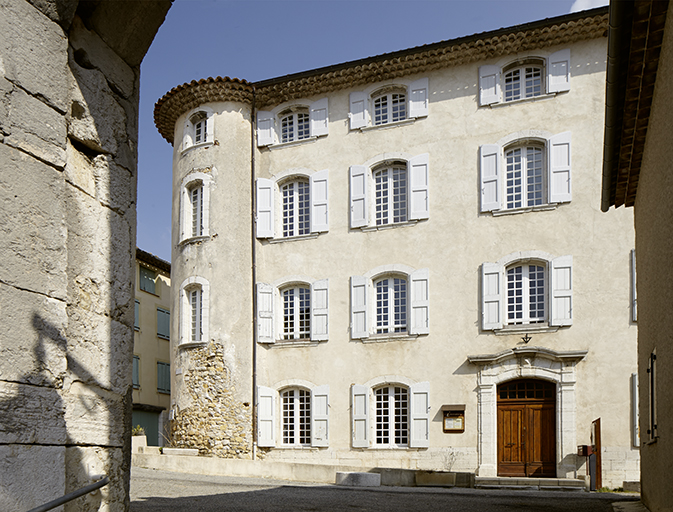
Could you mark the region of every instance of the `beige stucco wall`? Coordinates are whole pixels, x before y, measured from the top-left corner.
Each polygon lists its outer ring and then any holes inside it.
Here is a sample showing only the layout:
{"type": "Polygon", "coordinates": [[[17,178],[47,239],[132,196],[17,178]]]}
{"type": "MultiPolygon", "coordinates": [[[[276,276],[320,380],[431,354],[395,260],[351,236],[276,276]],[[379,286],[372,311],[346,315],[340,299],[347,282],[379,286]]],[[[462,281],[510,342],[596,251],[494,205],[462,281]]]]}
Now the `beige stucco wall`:
{"type": "Polygon", "coordinates": [[[673,11],[669,8],[657,76],[635,206],[635,210],[639,335],[638,339],[640,391],[640,422],[642,439],[648,442],[650,385],[647,372],[649,355],[656,349],[657,422],[658,438],[655,443],[644,443],[641,449],[642,462],[642,500],[652,512],[673,511],[673,491],[670,485],[670,462],[673,457],[673,393],[673,375],[671,371],[673,338],[670,317],[667,313],[662,314],[662,305],[665,311],[673,300],[673,283],[668,272],[673,251],[673,179],[670,169],[673,152],[671,137],[673,130],[673,94],[670,87],[673,80],[673,11]]]}
{"type": "MultiPolygon", "coordinates": [[[[600,214],[600,192],[606,39],[578,42],[571,46],[572,83],[570,92],[512,104],[478,107],[478,65],[503,64],[523,55],[443,69],[405,79],[404,84],[426,76],[429,80],[429,116],[402,124],[362,130],[349,130],[349,94],[366,88],[346,89],[329,94],[329,134],[314,141],[255,150],[256,178],[273,178],[296,169],[311,172],[329,169],[329,232],[308,239],[282,242],[256,241],[256,282],[275,284],[295,276],[329,280],[329,341],[299,345],[279,343],[257,347],[257,384],[278,390],[290,385],[330,385],[329,449],[264,449],[267,459],[333,461],[356,466],[444,468],[454,452],[452,469],[475,471],[479,465],[478,368],[467,361],[468,355],[491,354],[523,345],[520,335],[499,336],[481,331],[480,272],[482,262],[495,262],[516,251],[542,251],[553,256],[573,255],[573,325],[554,332],[534,333],[529,344],[558,351],[587,350],[586,358],[575,366],[574,404],[569,405],[563,428],[575,437],[564,441],[563,476],[584,475],[583,460],[574,460],[574,444],[590,444],[590,422],[600,416],[603,425],[604,483],[615,486],[638,477],[638,453],[631,445],[629,377],[636,369],[636,326],[631,324],[629,255],[634,243],[632,212],[623,210],[608,218],[600,214]],[[499,216],[480,214],[479,145],[498,143],[513,134],[528,137],[534,132],[545,136],[572,131],[572,201],[551,210],[499,216]],[[430,271],[430,334],[380,342],[350,339],[350,278],[393,263],[430,271]],[[430,180],[430,219],[382,230],[349,229],[349,166],[369,165],[391,154],[405,159],[428,152],[430,180]],[[426,449],[351,449],[351,384],[430,382],[430,447],[426,449]],[[465,404],[466,430],[462,435],[442,433],[442,404],[465,404]]],[[[227,315],[215,315],[228,302],[248,301],[253,288],[238,277],[230,281],[230,253],[247,249],[251,227],[228,216],[235,205],[241,214],[249,207],[249,183],[235,180],[224,183],[219,175],[211,197],[211,229],[221,237],[226,226],[228,246],[218,239],[174,252],[174,276],[197,272],[211,281],[211,301],[220,300],[220,306],[211,305],[211,329],[227,331],[227,315]]],[[[199,165],[226,167],[232,158],[248,158],[213,145],[199,165]]],[[[174,186],[192,164],[176,150],[174,186]]],[[[216,113],[215,139],[233,119],[216,113]]],[[[546,57],[561,46],[530,53],[546,57]]],[[[181,140],[182,117],[176,125],[175,141],[181,140]]],[[[239,153],[247,150],[249,141],[241,141],[239,153]]],[[[222,106],[207,104],[219,113],[222,106]]],[[[315,95],[304,103],[322,99],[315,95]]]]}

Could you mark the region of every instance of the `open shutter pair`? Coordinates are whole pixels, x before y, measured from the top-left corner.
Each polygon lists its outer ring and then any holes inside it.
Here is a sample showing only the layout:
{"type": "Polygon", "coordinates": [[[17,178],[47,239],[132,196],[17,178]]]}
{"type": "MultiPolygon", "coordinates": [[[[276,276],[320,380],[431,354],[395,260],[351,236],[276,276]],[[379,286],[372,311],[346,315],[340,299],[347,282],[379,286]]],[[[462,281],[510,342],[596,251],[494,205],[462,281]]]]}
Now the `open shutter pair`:
{"type": "MultiPolygon", "coordinates": [[[[314,102],[309,105],[309,137],[315,137],[322,136],[328,134],[328,126],[329,122],[328,113],[328,98],[323,98],[314,102]]],[[[270,111],[259,111],[257,114],[257,145],[260,147],[276,144],[279,138],[277,134],[275,114],[270,111]]]]}
{"type": "MultiPolygon", "coordinates": [[[[423,78],[413,82],[407,87],[408,117],[410,119],[427,116],[429,109],[428,78],[423,78]]],[[[364,92],[357,91],[351,93],[349,98],[350,102],[349,121],[351,130],[362,128],[370,125],[370,95],[364,92]]]]}
{"type": "MultiPolygon", "coordinates": [[[[548,194],[547,199],[548,203],[555,203],[568,202],[572,200],[571,174],[571,132],[564,132],[553,136],[546,141],[547,160],[547,188],[548,194]]],[[[503,208],[503,176],[504,172],[502,162],[504,157],[500,146],[492,144],[481,145],[479,152],[481,192],[481,212],[497,211],[503,208]]]]}
{"type": "MultiPolygon", "coordinates": [[[[311,285],[311,341],[327,341],[329,333],[328,328],[329,321],[328,292],[328,279],[315,281],[311,285]]],[[[272,285],[265,283],[257,283],[256,287],[257,299],[257,343],[275,343],[274,320],[274,313],[275,291],[272,285]]]]}
{"type": "MultiPolygon", "coordinates": [[[[277,416],[276,409],[278,401],[278,392],[274,389],[258,385],[257,392],[257,444],[261,447],[276,447],[276,426],[277,416]]],[[[311,388],[311,446],[318,447],[327,447],[329,443],[329,385],[324,385],[311,388]]]]}
{"type": "MultiPolygon", "coordinates": [[[[429,414],[430,410],[429,399],[429,382],[420,382],[409,386],[410,407],[409,428],[409,447],[414,448],[429,447],[429,414]]],[[[368,448],[370,444],[369,389],[365,386],[354,383],[351,387],[351,415],[352,423],[351,428],[353,448],[368,448]]]]}
{"type": "MultiPolygon", "coordinates": [[[[420,220],[429,218],[429,154],[425,153],[412,157],[407,164],[409,180],[408,215],[408,220],[420,220]]],[[[350,166],[350,228],[366,227],[369,222],[369,191],[370,171],[368,167],[360,165],[350,166]]]]}
{"type": "MultiPolygon", "coordinates": [[[[568,326],[573,324],[572,303],[573,292],[572,287],[572,255],[567,255],[552,259],[548,271],[549,278],[547,295],[549,306],[549,326],[568,326]]],[[[482,330],[503,329],[504,321],[506,295],[505,290],[505,270],[503,266],[496,263],[482,263],[482,330]]]]}
{"type": "MultiPolygon", "coordinates": [[[[192,121],[189,120],[184,123],[183,136],[182,151],[194,145],[196,140],[195,125],[192,121]]],[[[214,141],[214,127],[213,116],[205,113],[201,112],[202,115],[207,116],[203,119],[204,123],[205,135],[205,140],[200,142],[211,143],[214,141]]]]}
{"type": "MultiPolygon", "coordinates": [[[[546,62],[546,93],[549,94],[570,90],[570,49],[565,49],[554,53],[549,56],[546,62]]],[[[490,65],[484,65],[479,68],[479,105],[481,106],[494,104],[502,101],[501,94],[501,70],[498,66],[490,65]]]]}
{"type": "MultiPolygon", "coordinates": [[[[429,269],[425,268],[414,271],[409,275],[410,303],[408,315],[409,334],[429,334],[429,269]]],[[[351,276],[351,339],[368,339],[371,328],[371,321],[368,303],[370,295],[370,279],[363,276],[351,276]]]]}
{"type": "MultiPolygon", "coordinates": [[[[309,178],[309,192],[311,208],[309,217],[311,233],[327,232],[329,228],[328,193],[328,177],[329,171],[325,169],[314,173],[309,178]]],[[[274,195],[277,187],[273,180],[262,178],[257,178],[256,183],[256,238],[273,238],[275,223],[274,217],[275,205],[274,195]]]]}

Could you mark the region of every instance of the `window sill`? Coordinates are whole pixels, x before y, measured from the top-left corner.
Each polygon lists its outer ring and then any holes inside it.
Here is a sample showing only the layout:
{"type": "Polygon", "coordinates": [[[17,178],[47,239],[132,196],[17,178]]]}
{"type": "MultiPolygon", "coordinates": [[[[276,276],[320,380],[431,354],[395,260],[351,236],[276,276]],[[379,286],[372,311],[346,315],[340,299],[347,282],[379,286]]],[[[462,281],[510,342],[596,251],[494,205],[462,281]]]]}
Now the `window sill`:
{"type": "Polygon", "coordinates": [[[560,92],[554,93],[546,93],[542,95],[528,98],[523,98],[516,100],[508,101],[500,100],[499,102],[488,105],[484,105],[480,108],[488,107],[492,108],[496,108],[525,103],[529,103],[547,100],[555,98],[560,92]]]}
{"type": "Polygon", "coordinates": [[[201,242],[209,240],[211,238],[210,235],[200,235],[202,236],[198,236],[186,238],[182,240],[178,243],[178,246],[182,246],[201,242]]]}
{"type": "Polygon", "coordinates": [[[504,328],[494,330],[494,333],[499,336],[509,335],[528,334],[551,333],[557,332],[559,330],[559,326],[550,326],[520,325],[514,326],[508,326],[504,328]]]}
{"type": "Polygon", "coordinates": [[[531,207],[508,209],[496,210],[491,212],[494,217],[500,216],[521,214],[530,212],[541,211],[549,211],[557,209],[558,204],[545,204],[531,207]]]}
{"type": "Polygon", "coordinates": [[[421,118],[409,118],[404,120],[387,123],[376,125],[370,125],[352,130],[353,131],[358,131],[364,132],[372,130],[382,130],[388,128],[392,128],[409,125],[413,124],[416,120],[421,118]]]}
{"type": "Polygon", "coordinates": [[[417,339],[420,335],[412,335],[405,333],[401,333],[399,334],[377,334],[371,335],[367,338],[361,338],[360,341],[365,344],[370,343],[381,343],[403,341],[413,341],[417,339]]]}
{"type": "Polygon", "coordinates": [[[307,235],[301,235],[289,237],[267,239],[268,243],[273,244],[286,242],[290,242],[306,240],[315,239],[319,237],[320,233],[316,232],[317,233],[311,233],[307,235]]]}
{"type": "Polygon", "coordinates": [[[200,342],[183,342],[179,343],[178,348],[181,349],[197,348],[206,346],[208,342],[202,341],[198,341],[200,342]]]}
{"type": "Polygon", "coordinates": [[[309,445],[282,445],[282,444],[275,447],[274,446],[275,449],[286,450],[302,450],[315,451],[319,451],[320,448],[309,445]]]}
{"type": "Polygon", "coordinates": [[[185,155],[188,152],[196,148],[208,147],[209,146],[215,145],[215,141],[206,141],[206,142],[195,144],[192,145],[187,148],[183,149],[181,153],[181,156],[185,155]]]}
{"type": "Polygon", "coordinates": [[[169,391],[161,390],[157,390],[157,393],[166,395],[170,395],[170,389],[169,391]]]}
{"type": "Polygon", "coordinates": [[[157,293],[142,289],[141,287],[139,290],[145,292],[143,293],[147,293],[156,297],[160,297],[159,296],[157,293]]]}
{"type": "Polygon", "coordinates": [[[319,137],[313,136],[314,137],[303,138],[305,139],[296,140],[288,142],[279,142],[264,147],[268,148],[270,150],[285,148],[303,144],[308,143],[312,143],[318,140],[319,137]]]}
{"type": "Polygon", "coordinates": [[[414,226],[414,225],[418,224],[419,220],[414,220],[410,221],[388,224],[383,225],[367,226],[360,227],[353,229],[358,229],[364,232],[376,231],[397,228],[414,226]]]}
{"type": "Polygon", "coordinates": [[[168,336],[157,335],[157,338],[167,341],[170,341],[170,337],[168,336]]]}
{"type": "Polygon", "coordinates": [[[307,339],[298,339],[296,340],[277,340],[273,343],[264,343],[263,345],[269,346],[269,348],[275,348],[282,349],[280,348],[301,347],[310,347],[317,346],[329,340],[324,340],[320,341],[307,339]]]}

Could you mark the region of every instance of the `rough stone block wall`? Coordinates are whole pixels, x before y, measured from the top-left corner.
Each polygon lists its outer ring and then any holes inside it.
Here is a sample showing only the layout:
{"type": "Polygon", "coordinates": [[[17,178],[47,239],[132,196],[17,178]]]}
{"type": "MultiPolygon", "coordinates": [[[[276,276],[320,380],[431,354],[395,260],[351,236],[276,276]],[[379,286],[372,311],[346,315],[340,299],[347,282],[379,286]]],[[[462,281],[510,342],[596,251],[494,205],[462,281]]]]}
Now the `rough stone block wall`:
{"type": "Polygon", "coordinates": [[[221,457],[251,459],[252,436],[251,429],[251,404],[241,402],[235,399],[234,380],[225,364],[224,346],[212,341],[207,346],[190,348],[182,351],[175,366],[189,369],[184,372],[182,393],[189,393],[189,406],[177,409],[172,424],[172,440],[176,447],[199,449],[200,455],[213,455],[221,457]]]}
{"type": "MultiPolygon", "coordinates": [[[[105,489],[56,510],[127,510],[130,451],[131,369],[133,338],[133,291],[136,217],[135,208],[137,165],[138,65],[171,4],[167,1],[116,4],[106,0],[96,3],[73,0],[0,0],[0,273],[0,448],[0,510],[27,510],[89,484],[96,475],[107,474],[112,481],[105,489]],[[132,24],[134,17],[143,20],[143,44],[133,52],[122,52],[114,37],[102,38],[107,24],[132,24]]],[[[133,33],[117,31],[126,44],[135,42],[133,33]]]]}

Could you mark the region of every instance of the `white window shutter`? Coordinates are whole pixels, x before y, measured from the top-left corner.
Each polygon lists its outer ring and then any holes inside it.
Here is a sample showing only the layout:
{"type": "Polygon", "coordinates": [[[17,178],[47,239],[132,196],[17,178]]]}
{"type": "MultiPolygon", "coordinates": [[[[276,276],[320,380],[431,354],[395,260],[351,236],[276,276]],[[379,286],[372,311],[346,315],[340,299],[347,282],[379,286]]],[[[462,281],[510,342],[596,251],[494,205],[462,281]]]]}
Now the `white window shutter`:
{"type": "Polygon", "coordinates": [[[410,422],[410,428],[409,447],[414,448],[425,448],[429,447],[429,424],[430,420],[429,415],[430,408],[429,399],[429,382],[421,382],[410,385],[410,409],[411,413],[410,422]]]}
{"type": "Polygon", "coordinates": [[[311,390],[311,445],[315,447],[325,447],[329,446],[329,385],[317,386],[311,390]]]}
{"type": "Polygon", "coordinates": [[[555,258],[551,261],[550,284],[551,292],[550,309],[550,325],[555,326],[567,326],[572,325],[573,321],[572,303],[573,299],[572,284],[572,255],[568,255],[555,258]]]}
{"type": "Polygon", "coordinates": [[[311,291],[311,339],[314,341],[324,341],[328,339],[328,279],[316,281],[312,284],[311,291]]]}
{"type": "Polygon", "coordinates": [[[274,289],[270,284],[262,283],[257,283],[256,287],[257,293],[257,341],[260,343],[274,343],[274,320],[273,316],[274,308],[274,289]]]}
{"type": "Polygon", "coordinates": [[[368,222],[368,169],[364,166],[358,165],[350,166],[350,214],[351,228],[366,226],[368,222]]]}
{"type": "Polygon", "coordinates": [[[369,392],[368,388],[362,385],[354,384],[351,387],[351,402],[352,424],[352,448],[369,448],[369,392]]]}
{"type": "Polygon", "coordinates": [[[310,176],[310,199],[311,203],[310,220],[310,229],[312,233],[321,232],[327,232],[329,227],[328,206],[328,169],[316,172],[310,176]]]}
{"type": "Polygon", "coordinates": [[[192,122],[186,121],[184,125],[183,132],[183,139],[182,150],[185,150],[193,145],[194,129],[192,122]]]}
{"type": "Polygon", "coordinates": [[[350,122],[350,130],[361,128],[367,126],[369,117],[368,108],[368,96],[362,92],[352,92],[350,95],[350,110],[349,114],[350,122]]]}
{"type": "Polygon", "coordinates": [[[261,386],[257,387],[257,427],[258,431],[257,442],[258,446],[263,447],[274,447],[276,434],[276,420],[275,416],[276,402],[276,398],[277,392],[273,389],[261,386]]]}
{"type": "Polygon", "coordinates": [[[310,136],[313,137],[328,135],[328,125],[329,121],[328,116],[328,98],[324,98],[312,103],[309,110],[310,125],[310,136]]]}
{"type": "Polygon", "coordinates": [[[429,108],[428,105],[428,77],[417,80],[411,83],[408,89],[408,94],[409,98],[408,102],[409,106],[408,109],[410,118],[414,118],[427,116],[429,108]]]}
{"type": "Polygon", "coordinates": [[[274,184],[272,180],[262,178],[258,178],[256,182],[256,189],[257,206],[256,217],[256,232],[257,238],[273,238],[274,234],[274,184]]]}
{"type": "Polygon", "coordinates": [[[563,132],[553,136],[548,141],[547,148],[548,154],[548,165],[549,203],[569,202],[572,198],[571,177],[571,132],[563,132]]]}
{"type": "Polygon", "coordinates": [[[499,145],[488,144],[480,146],[480,165],[481,195],[481,212],[485,212],[499,210],[501,207],[502,186],[501,181],[502,177],[500,157],[500,149],[499,145]]]}
{"type": "Polygon", "coordinates": [[[410,205],[409,210],[409,218],[412,220],[429,219],[429,154],[425,153],[411,158],[409,162],[409,170],[410,194],[409,201],[410,205]]]}
{"type": "Polygon", "coordinates": [[[275,143],[275,122],[273,114],[267,111],[259,111],[257,114],[257,146],[267,146],[275,143]]]}
{"type": "Polygon", "coordinates": [[[479,68],[479,102],[480,106],[493,104],[500,102],[500,68],[493,65],[486,65],[479,68]]]}
{"type": "Polygon", "coordinates": [[[410,325],[410,334],[429,334],[429,269],[425,268],[414,271],[410,274],[411,298],[410,317],[409,321],[410,325]]]}
{"type": "Polygon", "coordinates": [[[503,280],[503,266],[493,263],[482,263],[482,330],[488,330],[499,329],[503,327],[502,313],[503,311],[503,294],[502,290],[503,280]]]}
{"type": "Polygon", "coordinates": [[[209,114],[205,121],[206,129],[206,137],[205,141],[208,142],[212,143],[214,140],[214,114],[209,114]]]}
{"type": "Polygon", "coordinates": [[[363,276],[351,276],[351,338],[356,339],[360,339],[367,338],[369,334],[368,309],[368,303],[367,299],[368,291],[368,279],[363,276]]]}
{"type": "Polygon", "coordinates": [[[636,267],[636,254],[635,249],[631,249],[631,286],[632,308],[632,321],[637,323],[637,290],[636,267]]]}
{"type": "Polygon", "coordinates": [[[571,90],[570,89],[570,49],[564,49],[550,55],[547,62],[547,93],[553,93],[571,90]]]}

